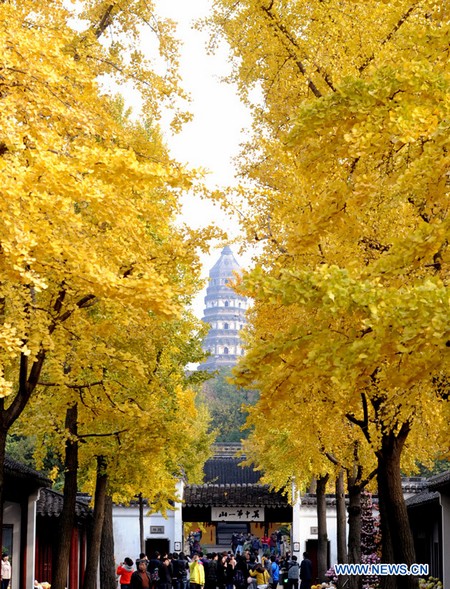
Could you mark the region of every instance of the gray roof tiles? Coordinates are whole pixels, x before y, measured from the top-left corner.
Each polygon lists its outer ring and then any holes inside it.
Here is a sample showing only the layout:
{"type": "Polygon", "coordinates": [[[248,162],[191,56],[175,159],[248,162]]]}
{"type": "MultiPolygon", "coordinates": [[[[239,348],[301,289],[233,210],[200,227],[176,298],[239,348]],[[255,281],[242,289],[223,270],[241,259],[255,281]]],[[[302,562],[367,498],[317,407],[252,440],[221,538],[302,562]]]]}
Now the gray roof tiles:
{"type": "MultiPolygon", "coordinates": [[[[63,494],[49,489],[41,489],[40,495],[37,504],[37,515],[43,517],[60,517],[63,506],[63,494]]],[[[86,500],[77,499],[76,504],[76,515],[77,519],[82,520],[92,516],[92,510],[89,506],[86,500]]]]}
{"type": "Polygon", "coordinates": [[[189,485],[185,487],[184,494],[184,501],[187,506],[202,506],[235,507],[239,506],[244,507],[271,507],[275,508],[288,506],[288,502],[287,497],[280,492],[271,491],[267,485],[247,484],[206,484],[204,485],[189,485]]]}
{"type": "Polygon", "coordinates": [[[260,473],[249,466],[239,466],[244,458],[222,456],[217,457],[207,460],[204,466],[204,477],[205,483],[218,484],[254,484],[259,483],[260,477],[260,473]]]}

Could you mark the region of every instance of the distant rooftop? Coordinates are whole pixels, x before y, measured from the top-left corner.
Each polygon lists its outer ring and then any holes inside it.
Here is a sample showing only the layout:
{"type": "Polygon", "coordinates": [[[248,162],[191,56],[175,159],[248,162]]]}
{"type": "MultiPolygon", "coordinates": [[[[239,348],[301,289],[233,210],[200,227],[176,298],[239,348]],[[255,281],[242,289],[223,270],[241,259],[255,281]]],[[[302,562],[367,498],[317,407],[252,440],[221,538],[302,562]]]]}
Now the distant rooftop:
{"type": "Polygon", "coordinates": [[[184,496],[185,504],[189,506],[215,506],[270,507],[285,507],[289,505],[288,501],[286,496],[280,492],[271,491],[267,485],[245,484],[240,485],[232,484],[208,484],[204,485],[190,485],[185,487],[184,496]]]}

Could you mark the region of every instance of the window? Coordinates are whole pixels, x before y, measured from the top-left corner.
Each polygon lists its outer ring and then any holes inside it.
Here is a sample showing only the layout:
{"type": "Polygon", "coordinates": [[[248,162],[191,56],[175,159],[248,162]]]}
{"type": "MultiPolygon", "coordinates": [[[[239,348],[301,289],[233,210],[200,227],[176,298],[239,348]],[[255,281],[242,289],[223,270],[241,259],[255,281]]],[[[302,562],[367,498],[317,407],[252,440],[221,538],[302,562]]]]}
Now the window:
{"type": "Polygon", "coordinates": [[[10,562],[12,562],[13,537],[13,526],[11,525],[4,525],[3,528],[3,550],[8,554],[10,558],[10,562]]]}
{"type": "Polygon", "coordinates": [[[228,347],[224,347],[224,354],[228,354],[229,352],[229,351],[228,347]]]}
{"type": "Polygon", "coordinates": [[[229,301],[225,301],[224,304],[225,307],[228,307],[229,305],[229,301]]]}
{"type": "Polygon", "coordinates": [[[229,324],[228,323],[224,323],[224,329],[229,329],[229,324]]]}

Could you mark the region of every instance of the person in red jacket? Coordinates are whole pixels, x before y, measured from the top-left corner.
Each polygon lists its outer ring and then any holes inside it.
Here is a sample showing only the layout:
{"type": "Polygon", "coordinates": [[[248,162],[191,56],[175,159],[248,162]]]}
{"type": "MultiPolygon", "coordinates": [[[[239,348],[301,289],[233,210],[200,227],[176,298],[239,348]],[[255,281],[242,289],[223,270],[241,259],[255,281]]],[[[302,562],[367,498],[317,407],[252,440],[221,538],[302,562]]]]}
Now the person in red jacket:
{"type": "Polygon", "coordinates": [[[132,558],[126,557],[123,563],[120,563],[115,574],[119,575],[119,581],[121,589],[130,589],[131,576],[133,572],[133,563],[132,558]]]}

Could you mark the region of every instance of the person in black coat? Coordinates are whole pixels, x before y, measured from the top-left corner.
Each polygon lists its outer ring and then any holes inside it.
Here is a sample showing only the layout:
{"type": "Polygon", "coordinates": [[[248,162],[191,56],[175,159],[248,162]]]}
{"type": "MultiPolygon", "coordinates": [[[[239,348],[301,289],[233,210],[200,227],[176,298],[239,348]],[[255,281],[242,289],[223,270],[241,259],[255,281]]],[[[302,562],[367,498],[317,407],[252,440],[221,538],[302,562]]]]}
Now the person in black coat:
{"type": "Polygon", "coordinates": [[[188,566],[187,561],[182,558],[178,553],[173,553],[172,562],[171,561],[172,569],[172,589],[185,589],[183,583],[183,579],[187,577],[187,573],[186,573],[188,566]]]}
{"type": "Polygon", "coordinates": [[[162,564],[159,571],[159,589],[172,589],[172,566],[169,557],[165,556],[163,559],[162,564]]]}
{"type": "Polygon", "coordinates": [[[303,559],[300,565],[300,581],[301,579],[300,589],[311,589],[312,581],[312,563],[307,552],[303,552],[303,559]]]}
{"type": "Polygon", "coordinates": [[[205,567],[205,589],[217,589],[218,583],[218,554],[214,552],[209,555],[208,561],[205,567]]]}

